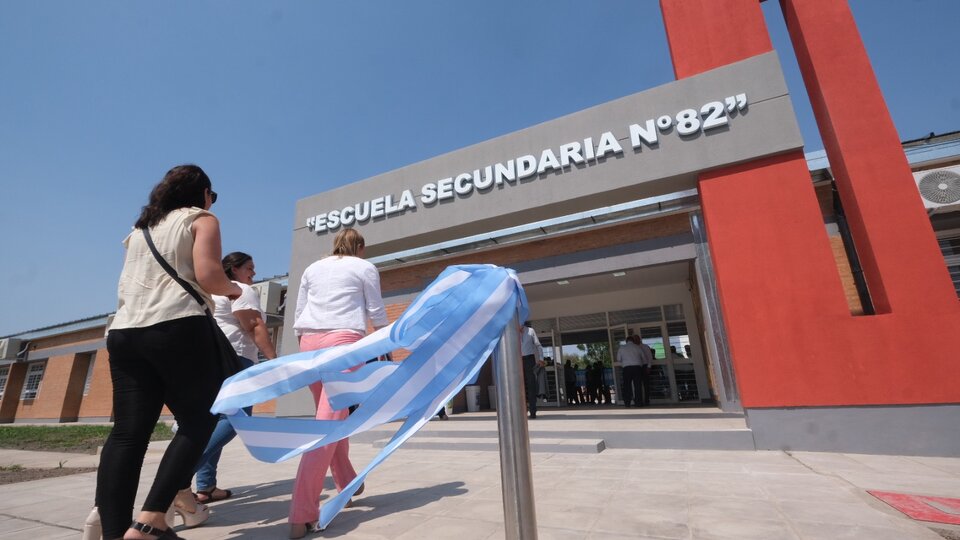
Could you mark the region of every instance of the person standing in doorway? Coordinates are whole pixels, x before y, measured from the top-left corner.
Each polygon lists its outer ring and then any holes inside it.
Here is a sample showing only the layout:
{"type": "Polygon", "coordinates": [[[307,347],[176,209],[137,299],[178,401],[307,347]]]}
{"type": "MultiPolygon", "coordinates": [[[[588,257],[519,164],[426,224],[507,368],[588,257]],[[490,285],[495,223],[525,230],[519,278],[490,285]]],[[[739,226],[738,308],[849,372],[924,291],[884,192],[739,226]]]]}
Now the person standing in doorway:
{"type": "Polygon", "coordinates": [[[587,388],[587,393],[590,404],[600,404],[600,382],[601,374],[599,362],[588,362],[586,366],[587,388]]]}
{"type": "MultiPolygon", "coordinates": [[[[641,337],[635,334],[632,338],[633,342],[640,347],[643,354],[643,366],[640,377],[640,385],[643,391],[643,398],[642,405],[646,406],[650,404],[650,380],[652,363],[655,357],[654,351],[650,347],[643,343],[641,337]]],[[[638,407],[640,405],[638,399],[638,407]]]]}
{"type": "Polygon", "coordinates": [[[565,386],[566,399],[567,405],[578,404],[576,371],[569,359],[564,363],[563,370],[565,386]]]}
{"type": "Polygon", "coordinates": [[[525,393],[528,406],[528,414],[530,419],[537,419],[537,397],[538,387],[536,375],[536,367],[544,365],[541,346],[535,331],[528,321],[521,328],[521,352],[525,393]]]}
{"type": "Polygon", "coordinates": [[[638,335],[630,335],[617,352],[617,359],[622,367],[623,381],[622,391],[625,406],[629,408],[633,405],[640,406],[644,398],[644,392],[641,383],[646,362],[645,354],[640,345],[636,343],[638,335]]]}

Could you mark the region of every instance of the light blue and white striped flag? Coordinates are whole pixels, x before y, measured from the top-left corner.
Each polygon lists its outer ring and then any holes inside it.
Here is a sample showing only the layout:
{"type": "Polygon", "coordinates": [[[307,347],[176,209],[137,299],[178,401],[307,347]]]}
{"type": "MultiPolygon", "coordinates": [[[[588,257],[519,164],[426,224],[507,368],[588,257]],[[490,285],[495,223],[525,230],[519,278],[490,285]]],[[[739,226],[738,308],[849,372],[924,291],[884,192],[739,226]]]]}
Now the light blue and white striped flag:
{"type": "Polygon", "coordinates": [[[322,505],[318,527],[325,528],[343,507],[372,470],[418,430],[467,384],[475,379],[515,312],[522,322],[527,316],[526,297],[514,271],[491,265],[462,265],[449,267],[427,287],[395,322],[352,344],[288,355],[250,367],[225,381],[211,411],[226,414],[251,455],[264,462],[282,461],[394,420],[406,419],[389,442],[343,491],[322,505]],[[334,421],[257,417],[247,416],[240,408],[264,402],[318,381],[322,381],[334,410],[360,404],[353,414],[344,420],[334,421]],[[373,362],[349,373],[345,370],[402,347],[411,352],[403,362],[373,362]]]}

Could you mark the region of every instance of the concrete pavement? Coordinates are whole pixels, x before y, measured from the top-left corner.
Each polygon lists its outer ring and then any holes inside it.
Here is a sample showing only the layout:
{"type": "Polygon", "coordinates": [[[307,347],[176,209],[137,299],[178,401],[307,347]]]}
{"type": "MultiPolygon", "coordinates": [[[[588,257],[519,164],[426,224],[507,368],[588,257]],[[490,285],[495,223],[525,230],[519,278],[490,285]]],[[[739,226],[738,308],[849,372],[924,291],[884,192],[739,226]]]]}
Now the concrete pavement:
{"type": "MultiPolygon", "coordinates": [[[[535,449],[532,455],[539,539],[797,539],[943,540],[931,527],[950,528],[912,520],[866,493],[871,489],[948,497],[960,497],[960,458],[943,458],[772,451],[640,448],[581,444],[605,433],[668,430],[703,433],[743,429],[742,422],[725,415],[708,416],[695,409],[685,425],[682,411],[621,409],[559,411],[544,409],[530,427],[535,449]],[[572,451],[556,441],[574,439],[582,449],[572,451]]],[[[343,512],[317,538],[398,539],[495,539],[504,537],[498,452],[494,449],[455,449],[461,434],[472,440],[483,439],[496,429],[493,413],[456,414],[447,422],[433,421],[410,442],[421,442],[423,447],[400,449],[368,477],[365,493],[343,512]]],[[[276,465],[256,462],[237,441],[226,447],[220,466],[221,487],[234,489],[234,499],[213,504],[213,514],[205,525],[177,533],[190,540],[230,538],[287,538],[286,516],[297,459],[276,465]]],[[[78,538],[93,499],[95,472],[57,478],[0,486],[0,537],[7,539],[34,538],[78,538]]],[[[97,457],[0,450],[0,465],[49,466],[86,466],[97,457]]],[[[351,441],[351,456],[358,469],[370,461],[395,424],[351,441]]],[[[152,446],[146,460],[139,492],[142,501],[159,461],[163,443],[152,446]]]]}

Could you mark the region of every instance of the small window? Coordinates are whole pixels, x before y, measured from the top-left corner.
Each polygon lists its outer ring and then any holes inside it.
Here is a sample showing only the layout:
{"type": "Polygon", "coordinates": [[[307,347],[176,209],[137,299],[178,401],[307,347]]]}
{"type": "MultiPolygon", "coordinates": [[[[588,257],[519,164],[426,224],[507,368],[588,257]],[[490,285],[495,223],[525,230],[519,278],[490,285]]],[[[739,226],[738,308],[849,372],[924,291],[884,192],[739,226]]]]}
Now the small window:
{"type": "Polygon", "coordinates": [[[0,366],[0,399],[2,399],[5,389],[6,384],[8,379],[9,371],[9,366],[0,366]]]}
{"type": "Polygon", "coordinates": [[[85,396],[89,394],[91,384],[94,371],[95,362],[96,358],[96,352],[91,352],[83,355],[79,358],[83,359],[85,358],[88,362],[87,371],[84,385],[83,394],[85,396]]]}
{"type": "Polygon", "coordinates": [[[26,378],[21,396],[21,400],[26,400],[35,399],[38,395],[40,389],[40,385],[44,374],[46,362],[30,363],[27,373],[26,378]]]}

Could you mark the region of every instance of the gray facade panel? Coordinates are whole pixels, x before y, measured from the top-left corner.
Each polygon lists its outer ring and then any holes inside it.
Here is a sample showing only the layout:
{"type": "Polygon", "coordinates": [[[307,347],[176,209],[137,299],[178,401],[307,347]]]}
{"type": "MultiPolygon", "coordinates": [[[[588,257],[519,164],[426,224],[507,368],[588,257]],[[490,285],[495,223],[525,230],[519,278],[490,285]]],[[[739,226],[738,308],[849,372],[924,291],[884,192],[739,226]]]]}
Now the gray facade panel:
{"type": "Polygon", "coordinates": [[[295,213],[294,250],[305,249],[317,256],[328,251],[333,235],[329,232],[315,233],[307,229],[306,219],[389,194],[395,202],[404,190],[410,190],[416,200],[416,209],[356,225],[366,238],[368,256],[375,256],[490,230],[694,187],[697,172],[803,147],[802,142],[777,57],[771,52],[696,76],[613,101],[299,201],[295,213]],[[559,155],[561,145],[592,138],[594,147],[608,130],[616,137],[624,152],[516,181],[425,206],[419,197],[423,185],[528,155],[539,158],[547,148],[559,155]],[[691,108],[699,109],[705,104],[745,92],[749,103],[744,111],[729,113],[727,125],[681,138],[676,127],[666,131],[656,130],[658,141],[653,147],[641,143],[638,149],[632,148],[628,126],[691,108]]]}
{"type": "Polygon", "coordinates": [[[749,427],[753,432],[757,450],[790,450],[925,456],[960,456],[960,438],[957,427],[960,416],[960,405],[920,405],[912,406],[833,407],[778,409],[749,409],[745,411],[749,427]]]}

